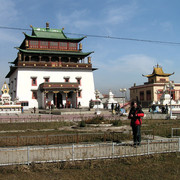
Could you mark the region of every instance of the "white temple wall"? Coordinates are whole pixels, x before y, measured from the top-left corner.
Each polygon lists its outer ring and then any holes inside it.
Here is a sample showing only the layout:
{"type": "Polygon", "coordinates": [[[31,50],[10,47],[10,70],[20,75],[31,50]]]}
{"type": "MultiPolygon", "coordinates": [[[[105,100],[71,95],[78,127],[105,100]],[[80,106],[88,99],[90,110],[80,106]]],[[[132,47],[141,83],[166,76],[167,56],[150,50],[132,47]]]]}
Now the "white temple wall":
{"type": "MultiPolygon", "coordinates": [[[[94,93],[95,89],[94,86],[94,82],[92,70],[64,70],[54,69],[48,70],[36,69],[38,68],[33,69],[19,68],[10,78],[10,80],[16,77],[17,79],[17,95],[15,96],[19,97],[20,102],[21,101],[29,101],[29,108],[38,107],[42,107],[43,103],[43,101],[42,97],[43,97],[42,93],[39,88],[40,83],[44,83],[44,79],[45,77],[49,77],[49,82],[65,82],[64,76],[65,77],[69,76],[69,82],[77,82],[76,76],[77,77],[81,77],[81,86],[79,86],[82,91],[81,96],[78,100],[81,104],[81,106],[89,106],[89,102],[91,99],[95,99],[95,95],[94,93]],[[38,99],[32,99],[32,90],[37,90],[37,95],[38,99]],[[37,86],[32,86],[32,77],[37,77],[37,86]]],[[[47,97],[53,101],[53,93],[51,98],[51,96],[47,97]]],[[[66,98],[64,96],[63,98],[63,102],[64,104],[66,98]]],[[[15,89],[15,87],[12,88],[15,89]]]]}
{"type": "Polygon", "coordinates": [[[17,79],[18,81],[17,75],[18,77],[17,69],[11,76],[9,79],[9,89],[10,89],[9,93],[13,102],[15,99],[16,97],[17,99],[17,87],[16,89],[17,85],[17,79]]]}

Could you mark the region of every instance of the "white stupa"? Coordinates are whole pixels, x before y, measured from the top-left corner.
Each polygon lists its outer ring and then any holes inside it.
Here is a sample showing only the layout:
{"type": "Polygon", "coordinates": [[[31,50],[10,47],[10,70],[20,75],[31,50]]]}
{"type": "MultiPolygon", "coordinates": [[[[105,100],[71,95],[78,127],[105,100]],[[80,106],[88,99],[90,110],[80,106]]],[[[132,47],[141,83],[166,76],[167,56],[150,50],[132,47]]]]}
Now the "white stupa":
{"type": "Polygon", "coordinates": [[[2,94],[0,102],[0,114],[3,113],[21,113],[21,103],[17,100],[15,101],[11,101],[11,96],[9,94],[9,88],[6,82],[4,82],[4,83],[1,90],[2,92],[2,94]]]}
{"type": "Polygon", "coordinates": [[[162,96],[160,98],[160,104],[163,105],[167,105],[165,104],[170,105],[170,102],[172,104],[176,104],[176,100],[175,102],[172,98],[171,100],[171,97],[167,90],[167,86],[165,85],[164,87],[162,96]]]}
{"type": "Polygon", "coordinates": [[[114,100],[114,95],[110,89],[109,93],[109,97],[107,101],[106,101],[108,109],[111,109],[112,104],[115,104],[113,105],[117,104],[117,101],[114,100]]]}

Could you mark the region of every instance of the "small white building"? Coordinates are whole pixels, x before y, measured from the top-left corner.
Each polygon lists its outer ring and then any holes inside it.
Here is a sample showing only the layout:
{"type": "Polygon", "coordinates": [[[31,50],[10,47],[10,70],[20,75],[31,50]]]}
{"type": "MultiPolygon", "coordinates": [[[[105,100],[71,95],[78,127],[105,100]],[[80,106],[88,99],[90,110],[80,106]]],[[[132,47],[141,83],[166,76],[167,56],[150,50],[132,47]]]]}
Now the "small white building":
{"type": "Polygon", "coordinates": [[[36,28],[31,26],[32,30],[32,35],[25,34],[25,38],[24,40],[18,49],[19,51],[16,59],[12,62],[13,66],[10,67],[10,71],[5,78],[9,78],[10,95],[11,95],[13,101],[17,97],[24,107],[25,108],[46,108],[52,106],[59,108],[65,107],[67,108],[71,107],[75,108],[79,106],[84,107],[89,107],[89,102],[91,99],[95,99],[95,93],[93,74],[93,70],[91,62],[91,57],[87,57],[93,52],[82,52],[82,45],[80,42],[85,37],[79,38],[69,38],[65,36],[62,29],[50,29],[48,23],[46,23],[46,28],[36,28]]]}

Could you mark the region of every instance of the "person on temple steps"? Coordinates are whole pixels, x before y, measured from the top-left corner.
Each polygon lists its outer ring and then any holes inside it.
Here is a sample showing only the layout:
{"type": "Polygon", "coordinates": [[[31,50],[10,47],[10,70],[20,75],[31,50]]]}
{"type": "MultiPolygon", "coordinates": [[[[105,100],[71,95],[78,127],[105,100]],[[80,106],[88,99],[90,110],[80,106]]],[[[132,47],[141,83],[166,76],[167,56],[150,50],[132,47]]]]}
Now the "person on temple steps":
{"type": "Polygon", "coordinates": [[[141,144],[141,129],[142,119],[140,119],[144,116],[144,112],[143,112],[141,107],[139,104],[138,106],[136,101],[132,101],[131,104],[131,108],[129,113],[128,118],[132,120],[131,121],[130,124],[132,128],[133,134],[134,147],[140,146],[141,144]]]}

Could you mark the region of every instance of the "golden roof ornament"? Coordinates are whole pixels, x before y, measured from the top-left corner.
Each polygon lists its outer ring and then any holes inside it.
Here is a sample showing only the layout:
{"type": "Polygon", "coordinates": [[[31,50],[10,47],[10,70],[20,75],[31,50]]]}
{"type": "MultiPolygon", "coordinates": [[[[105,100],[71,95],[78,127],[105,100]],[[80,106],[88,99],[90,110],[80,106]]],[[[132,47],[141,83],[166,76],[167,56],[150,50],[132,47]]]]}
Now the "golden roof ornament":
{"type": "Polygon", "coordinates": [[[3,94],[9,94],[9,88],[6,82],[4,82],[4,83],[1,90],[3,94]]]}

